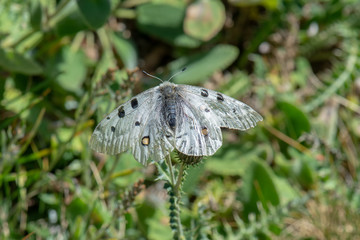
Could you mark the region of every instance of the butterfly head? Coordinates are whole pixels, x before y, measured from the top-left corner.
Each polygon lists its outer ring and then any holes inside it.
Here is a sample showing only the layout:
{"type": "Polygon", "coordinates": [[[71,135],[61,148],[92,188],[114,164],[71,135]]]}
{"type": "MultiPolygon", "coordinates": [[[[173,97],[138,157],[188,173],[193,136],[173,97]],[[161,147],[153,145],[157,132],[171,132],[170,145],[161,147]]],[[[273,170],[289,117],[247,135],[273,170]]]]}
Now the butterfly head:
{"type": "Polygon", "coordinates": [[[169,82],[170,81],[167,81],[163,82],[160,86],[160,90],[165,98],[172,98],[170,97],[174,96],[174,94],[176,91],[176,84],[169,82]]]}

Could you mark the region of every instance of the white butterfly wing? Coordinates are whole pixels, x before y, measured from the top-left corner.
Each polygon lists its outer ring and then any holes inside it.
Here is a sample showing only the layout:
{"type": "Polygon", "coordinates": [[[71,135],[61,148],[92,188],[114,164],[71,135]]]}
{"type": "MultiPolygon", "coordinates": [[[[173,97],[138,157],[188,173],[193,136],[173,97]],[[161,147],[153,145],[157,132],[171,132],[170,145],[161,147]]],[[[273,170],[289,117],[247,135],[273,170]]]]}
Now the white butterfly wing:
{"type": "Polygon", "coordinates": [[[188,102],[186,99],[180,98],[177,102],[177,116],[175,134],[175,145],[177,150],[182,153],[189,156],[208,156],[212,155],[221,147],[222,143],[222,136],[220,127],[210,118],[196,110],[189,100],[188,102]]]}
{"type": "Polygon", "coordinates": [[[117,108],[98,124],[90,140],[90,147],[95,151],[112,155],[120,153],[130,149],[136,160],[144,165],[146,165],[148,159],[161,160],[174,149],[171,143],[172,137],[168,134],[169,130],[166,124],[163,124],[160,115],[161,99],[159,98],[160,94],[157,86],[144,92],[134,97],[130,100],[117,108]]]}
{"type": "Polygon", "coordinates": [[[178,106],[180,114],[177,120],[175,138],[176,148],[185,155],[194,156],[209,156],[214,154],[222,145],[222,139],[221,128],[225,128],[245,130],[255,126],[257,122],[263,119],[257,112],[247,105],[235,99],[214,91],[203,88],[186,85],[178,85],[177,88],[181,100],[178,106]]]}
{"type": "Polygon", "coordinates": [[[178,85],[181,95],[191,103],[193,107],[205,117],[210,118],[219,126],[223,128],[236,129],[244,131],[252,127],[255,127],[258,122],[263,120],[262,116],[249,106],[242,102],[218,92],[204,88],[186,85],[178,85]]]}

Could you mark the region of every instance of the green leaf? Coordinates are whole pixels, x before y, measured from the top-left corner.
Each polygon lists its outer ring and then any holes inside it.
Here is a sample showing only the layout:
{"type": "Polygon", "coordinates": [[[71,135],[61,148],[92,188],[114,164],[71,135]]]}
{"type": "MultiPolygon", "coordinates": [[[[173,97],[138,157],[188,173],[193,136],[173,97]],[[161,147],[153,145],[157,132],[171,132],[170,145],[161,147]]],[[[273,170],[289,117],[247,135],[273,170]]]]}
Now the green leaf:
{"type": "Polygon", "coordinates": [[[304,132],[310,132],[311,128],[310,122],[306,114],[300,109],[296,106],[291,103],[283,101],[279,101],[277,104],[278,109],[282,111],[284,115],[284,122],[281,123],[281,125],[285,126],[287,134],[293,138],[295,139],[299,138],[302,134],[304,132]]]}
{"type": "Polygon", "coordinates": [[[125,39],[118,34],[112,34],[112,41],[114,46],[117,53],[120,57],[124,65],[127,69],[134,69],[138,64],[137,50],[136,49],[134,43],[127,39],[125,39]]]}
{"type": "Polygon", "coordinates": [[[136,211],[138,219],[138,224],[141,229],[142,229],[147,233],[149,233],[149,226],[151,229],[151,223],[149,224],[149,220],[151,222],[152,219],[155,219],[159,225],[160,223],[160,219],[158,218],[156,218],[156,214],[159,209],[154,206],[147,201],[146,201],[141,204],[140,204],[136,207],[136,211]]]}
{"type": "Polygon", "coordinates": [[[177,72],[187,66],[187,70],[181,74],[177,75],[174,79],[174,82],[178,83],[195,84],[203,82],[215,72],[226,69],[230,65],[233,63],[238,56],[239,52],[238,48],[232,45],[228,45],[220,44],[204,52],[193,55],[183,57],[171,62],[168,66],[172,74],[177,72]]]}
{"type": "Polygon", "coordinates": [[[226,157],[222,158],[213,158],[209,159],[206,163],[206,169],[216,174],[223,176],[240,176],[244,174],[244,167],[246,167],[250,162],[248,159],[244,158],[245,159],[240,159],[238,155],[238,153],[236,153],[236,155],[238,159],[236,160],[230,158],[230,159],[226,157]]]}
{"type": "Polygon", "coordinates": [[[69,91],[80,94],[82,91],[81,87],[84,80],[85,80],[87,68],[86,63],[86,59],[84,53],[81,51],[75,51],[68,47],[65,47],[62,54],[63,60],[58,66],[58,69],[60,73],[56,79],[57,82],[60,86],[69,91]]]}
{"type": "Polygon", "coordinates": [[[251,213],[258,213],[259,211],[257,204],[259,202],[261,202],[262,206],[265,210],[269,210],[269,203],[273,206],[279,205],[280,201],[279,195],[275,186],[271,169],[269,167],[259,160],[254,160],[248,167],[245,172],[243,181],[243,185],[241,191],[242,196],[239,196],[243,199],[244,209],[244,216],[247,216],[251,213]]]}
{"type": "Polygon", "coordinates": [[[70,219],[76,219],[77,216],[83,216],[89,213],[87,212],[90,211],[90,207],[87,202],[86,199],[83,198],[78,196],[73,199],[67,208],[67,213],[70,219]]]}
{"type": "Polygon", "coordinates": [[[33,29],[37,30],[41,29],[42,17],[42,11],[40,1],[36,0],[32,0],[31,2],[30,0],[30,23],[33,29]]]}
{"type": "Polygon", "coordinates": [[[264,5],[263,6],[272,10],[279,8],[280,4],[280,1],[278,0],[254,0],[230,0],[229,2],[234,5],[236,6],[243,7],[248,7],[260,5],[264,5]]]}
{"type": "Polygon", "coordinates": [[[274,179],[274,183],[280,198],[282,206],[287,204],[291,201],[295,200],[295,199],[299,198],[300,195],[292,185],[290,184],[288,179],[275,176],[272,178],[274,179]]]}
{"type": "Polygon", "coordinates": [[[61,37],[69,35],[73,35],[80,31],[89,29],[86,22],[85,22],[84,18],[80,12],[77,5],[76,5],[75,1],[70,1],[58,15],[57,18],[59,19],[54,28],[56,33],[59,37],[61,37]]]}
{"type": "Polygon", "coordinates": [[[190,194],[195,190],[199,181],[201,177],[204,173],[205,172],[205,168],[203,163],[202,163],[197,166],[192,167],[187,170],[187,174],[184,182],[183,183],[182,189],[185,193],[190,194]]]}
{"type": "Polygon", "coordinates": [[[206,160],[205,164],[206,170],[222,176],[243,176],[247,168],[252,161],[257,158],[257,156],[262,150],[259,148],[244,154],[243,151],[239,150],[238,146],[230,146],[228,147],[224,147],[216,154],[212,157],[206,160]]]}
{"type": "Polygon", "coordinates": [[[78,7],[86,22],[92,29],[96,29],[99,28],[104,25],[107,21],[110,15],[111,6],[109,0],[77,0],[78,7]]]}
{"type": "Polygon", "coordinates": [[[52,194],[48,193],[50,194],[45,193],[41,193],[39,196],[39,197],[41,200],[43,202],[50,205],[55,205],[59,204],[59,200],[57,196],[55,194],[51,193],[52,194]]]}
{"type": "Polygon", "coordinates": [[[12,72],[19,73],[27,75],[38,75],[42,73],[43,71],[42,67],[35,61],[26,57],[23,55],[12,50],[6,50],[0,49],[0,67],[1,67],[7,71],[12,72]]]}
{"type": "Polygon", "coordinates": [[[141,5],[136,9],[137,15],[137,23],[140,30],[150,35],[154,36],[167,42],[174,45],[184,47],[194,48],[200,45],[202,42],[186,35],[184,32],[182,27],[185,13],[185,6],[182,5],[178,6],[166,4],[150,3],[141,5]]]}
{"type": "Polygon", "coordinates": [[[161,218],[165,217],[159,212],[161,211],[157,210],[155,216],[147,220],[148,230],[148,239],[153,240],[159,240],[157,239],[165,240],[169,240],[173,239],[172,236],[172,232],[170,228],[167,224],[162,223],[161,218]]]}
{"type": "Polygon", "coordinates": [[[185,18],[184,23],[184,30],[186,34],[199,40],[206,41],[214,37],[222,28],[224,24],[225,20],[225,8],[221,1],[217,0],[199,0],[189,5],[187,9],[185,18]]]}
{"type": "Polygon", "coordinates": [[[21,34],[28,31],[29,11],[29,6],[27,5],[28,1],[19,1],[5,0],[1,0],[0,3],[0,38],[2,42],[5,37],[9,34],[16,37],[19,33],[21,34]]]}

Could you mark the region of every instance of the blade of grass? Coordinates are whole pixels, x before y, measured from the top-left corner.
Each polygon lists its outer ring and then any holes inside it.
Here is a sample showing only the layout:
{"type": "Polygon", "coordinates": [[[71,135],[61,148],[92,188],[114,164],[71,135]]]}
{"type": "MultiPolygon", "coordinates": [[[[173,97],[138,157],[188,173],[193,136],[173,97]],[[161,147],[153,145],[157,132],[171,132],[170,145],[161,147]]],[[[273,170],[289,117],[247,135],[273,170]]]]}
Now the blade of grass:
{"type": "Polygon", "coordinates": [[[36,120],[34,125],[26,138],[26,140],[24,144],[22,146],[18,154],[17,158],[23,154],[26,150],[29,145],[34,137],[35,137],[37,131],[44,116],[46,109],[44,108],[42,108],[36,120]]]}
{"type": "Polygon", "coordinates": [[[269,125],[265,124],[264,123],[265,128],[272,134],[281,140],[293,147],[301,152],[306,153],[310,153],[311,151],[303,145],[301,144],[297,141],[293,139],[276,129],[269,125]]]}

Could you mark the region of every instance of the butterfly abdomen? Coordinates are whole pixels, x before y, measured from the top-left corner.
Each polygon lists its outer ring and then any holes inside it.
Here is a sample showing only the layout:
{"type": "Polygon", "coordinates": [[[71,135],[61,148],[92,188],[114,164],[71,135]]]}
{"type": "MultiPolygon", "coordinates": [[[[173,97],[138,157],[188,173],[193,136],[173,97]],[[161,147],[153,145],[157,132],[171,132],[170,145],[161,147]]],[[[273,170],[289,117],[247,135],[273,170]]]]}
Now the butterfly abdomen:
{"type": "Polygon", "coordinates": [[[165,101],[165,107],[166,117],[167,123],[168,123],[170,127],[174,129],[176,125],[176,108],[175,99],[168,99],[168,101],[165,101]]]}
{"type": "Polygon", "coordinates": [[[176,96],[175,87],[173,84],[169,83],[164,83],[164,85],[161,89],[162,94],[164,102],[163,115],[170,128],[174,129],[176,125],[176,96]]]}

